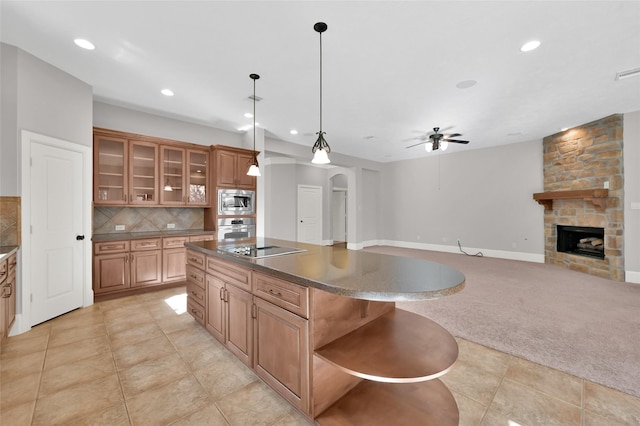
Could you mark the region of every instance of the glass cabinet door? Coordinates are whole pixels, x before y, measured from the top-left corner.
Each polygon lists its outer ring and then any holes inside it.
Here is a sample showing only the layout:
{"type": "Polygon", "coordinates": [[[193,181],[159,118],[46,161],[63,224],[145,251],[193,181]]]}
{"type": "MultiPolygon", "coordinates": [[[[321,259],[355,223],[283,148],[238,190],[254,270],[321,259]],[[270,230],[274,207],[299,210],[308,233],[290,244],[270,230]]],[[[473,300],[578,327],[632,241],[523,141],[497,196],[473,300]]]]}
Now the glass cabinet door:
{"type": "Polygon", "coordinates": [[[208,170],[208,159],[209,153],[206,151],[188,151],[188,204],[193,205],[208,205],[208,194],[207,190],[208,170]]]}
{"type": "Polygon", "coordinates": [[[102,136],[96,136],[94,143],[94,204],[98,205],[102,204],[107,205],[128,204],[127,177],[127,140],[102,136]]]}
{"type": "Polygon", "coordinates": [[[161,204],[185,204],[186,200],[184,192],[185,184],[184,175],[185,149],[163,146],[161,150],[161,204]]]}
{"type": "Polygon", "coordinates": [[[130,158],[131,166],[129,204],[158,204],[157,191],[157,145],[152,143],[140,142],[131,142],[130,147],[130,158]]]}

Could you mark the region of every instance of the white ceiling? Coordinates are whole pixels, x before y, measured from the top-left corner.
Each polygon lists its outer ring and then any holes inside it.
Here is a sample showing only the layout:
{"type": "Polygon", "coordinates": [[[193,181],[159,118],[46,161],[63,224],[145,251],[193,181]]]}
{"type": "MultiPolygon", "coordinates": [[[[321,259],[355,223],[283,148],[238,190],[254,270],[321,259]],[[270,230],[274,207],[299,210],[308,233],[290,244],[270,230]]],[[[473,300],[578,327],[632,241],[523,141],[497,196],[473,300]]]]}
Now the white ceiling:
{"type": "Polygon", "coordinates": [[[319,37],[312,26],[320,20],[329,26],[323,37],[323,129],[333,151],[375,161],[386,162],[428,155],[422,146],[405,149],[414,142],[406,140],[437,126],[463,134],[471,143],[467,146],[451,144],[448,153],[532,140],[615,113],[640,111],[640,76],[615,81],[616,72],[640,67],[640,1],[509,1],[408,1],[225,1],[44,1],[0,1],[1,6],[1,40],[24,50],[92,85],[98,100],[232,131],[253,122],[242,114],[252,111],[250,73],[260,74],[255,93],[264,99],[257,104],[256,120],[269,136],[312,147],[319,127],[319,37]],[[97,46],[94,51],[81,50],[72,41],[77,37],[89,39],[97,46]],[[531,39],[541,40],[540,48],[524,54],[518,48],[531,39]],[[477,80],[477,85],[461,90],[455,85],[466,80],[477,80]],[[176,94],[171,99],[160,94],[162,88],[171,88],[176,94]],[[290,135],[290,129],[298,129],[299,135],[290,135]]]}

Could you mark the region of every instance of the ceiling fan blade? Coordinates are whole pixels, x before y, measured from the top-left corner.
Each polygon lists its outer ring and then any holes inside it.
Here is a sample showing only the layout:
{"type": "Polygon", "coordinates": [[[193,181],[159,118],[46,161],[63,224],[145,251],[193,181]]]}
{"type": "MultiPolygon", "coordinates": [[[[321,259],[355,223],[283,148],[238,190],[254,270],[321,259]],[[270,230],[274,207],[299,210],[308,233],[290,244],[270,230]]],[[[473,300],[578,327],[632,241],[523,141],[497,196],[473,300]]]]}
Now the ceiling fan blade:
{"type": "Polygon", "coordinates": [[[458,133],[452,133],[454,134],[445,135],[446,138],[449,138],[462,136],[462,134],[458,133]]]}
{"type": "Polygon", "coordinates": [[[410,148],[421,145],[427,142],[425,141],[418,143],[410,146],[404,147],[408,149],[409,148],[410,148]]]}
{"type": "Polygon", "coordinates": [[[470,142],[465,140],[446,139],[441,139],[441,141],[451,142],[456,143],[467,144],[470,142]]]}

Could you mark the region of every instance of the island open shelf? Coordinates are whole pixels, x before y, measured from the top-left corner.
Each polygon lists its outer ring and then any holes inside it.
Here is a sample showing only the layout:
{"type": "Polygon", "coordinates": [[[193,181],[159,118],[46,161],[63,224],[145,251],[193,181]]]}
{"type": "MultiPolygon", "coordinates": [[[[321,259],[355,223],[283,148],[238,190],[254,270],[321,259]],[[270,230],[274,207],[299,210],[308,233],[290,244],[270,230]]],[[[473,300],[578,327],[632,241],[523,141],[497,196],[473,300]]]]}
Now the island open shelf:
{"type": "Polygon", "coordinates": [[[439,379],[425,382],[394,384],[366,381],[362,382],[316,418],[316,423],[323,426],[368,425],[410,425],[433,426],[457,426],[459,422],[459,412],[454,398],[445,385],[439,379]]]}
{"type": "Polygon", "coordinates": [[[314,354],[349,374],[369,380],[390,383],[408,383],[425,381],[437,378],[449,371],[458,358],[458,345],[452,335],[438,324],[422,316],[396,308],[344,336],[333,341],[316,350],[314,354]]]}

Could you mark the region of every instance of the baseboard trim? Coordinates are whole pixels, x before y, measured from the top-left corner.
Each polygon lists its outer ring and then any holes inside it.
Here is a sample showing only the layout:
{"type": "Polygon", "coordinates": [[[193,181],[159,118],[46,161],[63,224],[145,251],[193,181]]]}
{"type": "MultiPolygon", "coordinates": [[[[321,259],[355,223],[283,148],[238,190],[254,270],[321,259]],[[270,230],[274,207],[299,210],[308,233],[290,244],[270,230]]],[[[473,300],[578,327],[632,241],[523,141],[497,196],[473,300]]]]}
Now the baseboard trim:
{"type": "Polygon", "coordinates": [[[625,271],[625,281],[631,283],[640,284],[640,272],[636,271],[625,271]]]}
{"type": "MultiPolygon", "coordinates": [[[[440,245],[390,240],[371,240],[358,244],[349,244],[348,248],[358,249],[371,246],[384,245],[396,247],[435,251],[453,253],[460,253],[458,246],[440,245]],[[360,246],[359,248],[355,248],[355,246],[360,246]]],[[[527,261],[537,263],[544,263],[544,254],[539,254],[507,251],[464,247],[464,250],[471,255],[482,251],[483,256],[512,260],[527,261]]]]}

